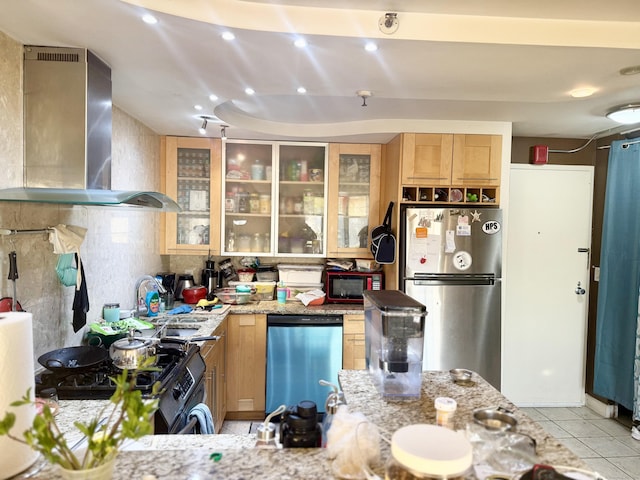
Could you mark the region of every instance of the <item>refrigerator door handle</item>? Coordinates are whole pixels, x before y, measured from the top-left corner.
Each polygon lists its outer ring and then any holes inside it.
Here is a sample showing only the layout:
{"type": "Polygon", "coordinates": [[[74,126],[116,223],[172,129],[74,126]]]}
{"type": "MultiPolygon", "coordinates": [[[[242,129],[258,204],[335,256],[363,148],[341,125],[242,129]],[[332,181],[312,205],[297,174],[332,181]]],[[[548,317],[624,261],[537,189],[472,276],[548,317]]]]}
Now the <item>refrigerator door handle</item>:
{"type": "Polygon", "coordinates": [[[496,281],[496,278],[494,274],[477,274],[473,275],[457,274],[433,274],[417,273],[411,278],[406,278],[407,281],[413,281],[415,285],[494,285],[496,281]]]}

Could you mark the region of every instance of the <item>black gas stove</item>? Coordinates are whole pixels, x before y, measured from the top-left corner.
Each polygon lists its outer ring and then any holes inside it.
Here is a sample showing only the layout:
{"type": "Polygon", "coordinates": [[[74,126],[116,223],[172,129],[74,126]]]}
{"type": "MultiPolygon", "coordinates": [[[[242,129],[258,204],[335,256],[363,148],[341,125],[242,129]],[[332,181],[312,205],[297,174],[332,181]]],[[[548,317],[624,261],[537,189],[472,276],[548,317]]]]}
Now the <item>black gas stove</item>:
{"type": "MultiPolygon", "coordinates": [[[[154,417],[155,434],[178,433],[187,425],[189,412],[197,404],[203,402],[205,397],[204,380],[205,364],[200,353],[200,348],[195,344],[188,344],[184,350],[171,349],[169,353],[159,353],[157,364],[159,371],[138,373],[136,377],[136,389],[141,390],[144,398],[153,398],[152,388],[155,382],[160,382],[160,393],[156,395],[159,401],[158,409],[154,417]]],[[[109,399],[115,390],[115,384],[111,378],[122,372],[109,360],[105,361],[87,370],[78,373],[66,370],[61,373],[47,370],[35,376],[36,395],[46,388],[55,388],[60,399],[80,400],[85,399],[109,399]]]]}

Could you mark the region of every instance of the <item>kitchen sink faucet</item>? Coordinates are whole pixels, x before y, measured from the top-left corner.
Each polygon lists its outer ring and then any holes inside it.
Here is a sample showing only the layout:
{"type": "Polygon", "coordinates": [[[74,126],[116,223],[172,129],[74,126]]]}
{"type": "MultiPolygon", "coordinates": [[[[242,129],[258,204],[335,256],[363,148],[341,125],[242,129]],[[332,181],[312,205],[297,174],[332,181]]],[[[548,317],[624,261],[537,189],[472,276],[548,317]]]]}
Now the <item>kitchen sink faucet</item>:
{"type": "Polygon", "coordinates": [[[162,284],[154,277],[150,275],[143,275],[137,279],[135,284],[134,299],[134,316],[139,318],[140,314],[146,312],[145,298],[140,297],[140,290],[143,284],[150,282],[155,285],[159,294],[163,294],[166,293],[166,290],[162,284]]]}

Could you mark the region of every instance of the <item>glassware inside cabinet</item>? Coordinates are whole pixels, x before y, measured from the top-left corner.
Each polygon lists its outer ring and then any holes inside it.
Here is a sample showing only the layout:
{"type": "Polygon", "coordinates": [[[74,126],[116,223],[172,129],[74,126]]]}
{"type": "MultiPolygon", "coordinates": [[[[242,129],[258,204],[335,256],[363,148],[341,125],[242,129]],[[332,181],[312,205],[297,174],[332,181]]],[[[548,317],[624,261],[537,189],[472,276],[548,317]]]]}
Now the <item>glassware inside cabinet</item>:
{"type": "Polygon", "coordinates": [[[324,254],[325,204],[325,181],[326,147],[322,145],[292,145],[286,144],[280,146],[278,162],[279,179],[278,188],[278,223],[277,254],[324,254]]]}
{"type": "Polygon", "coordinates": [[[273,150],[271,144],[249,143],[236,143],[228,141],[225,145],[225,169],[224,190],[225,194],[224,213],[224,242],[223,249],[228,253],[248,254],[267,253],[271,251],[270,236],[272,225],[272,203],[273,187],[272,183],[273,161],[273,150]]]}
{"type": "Polygon", "coordinates": [[[368,239],[369,218],[371,155],[341,154],[339,158],[338,205],[338,248],[366,248],[368,239]]]}
{"type": "Polygon", "coordinates": [[[177,202],[182,209],[177,217],[177,243],[188,245],[208,245],[210,240],[210,153],[209,149],[185,148],[177,148],[177,202]]]}

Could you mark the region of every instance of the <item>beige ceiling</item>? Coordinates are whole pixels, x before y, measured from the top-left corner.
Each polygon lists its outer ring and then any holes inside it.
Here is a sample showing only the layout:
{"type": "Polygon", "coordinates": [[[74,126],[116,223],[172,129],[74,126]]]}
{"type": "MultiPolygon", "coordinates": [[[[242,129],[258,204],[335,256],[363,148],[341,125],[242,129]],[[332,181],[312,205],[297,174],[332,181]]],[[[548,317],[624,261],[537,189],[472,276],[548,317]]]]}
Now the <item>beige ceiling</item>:
{"type": "Polygon", "coordinates": [[[210,136],[220,136],[216,124],[227,123],[229,137],[335,141],[387,141],[395,132],[447,126],[447,122],[512,122],[514,136],[584,137],[616,131],[618,126],[603,115],[617,104],[640,102],[640,76],[620,76],[619,69],[640,63],[640,4],[635,0],[536,0],[293,0],[276,2],[265,0],[3,0],[0,30],[24,44],[87,47],[112,66],[114,104],[161,134],[196,136],[202,114],[214,117],[207,128],[210,136]],[[381,30],[378,23],[389,12],[397,13],[398,27],[392,34],[381,30]],[[596,89],[594,96],[578,99],[569,96],[569,90],[588,86],[596,89]],[[153,27],[141,22],[139,16],[146,10],[152,10],[160,22],[153,27]],[[309,46],[302,51],[291,44],[296,36],[305,36],[309,46]],[[362,49],[366,40],[374,40],[380,48],[373,54],[362,49]],[[228,28],[236,34],[235,42],[225,42],[219,35],[228,28]],[[357,90],[372,91],[365,108],[357,90]],[[257,92],[253,97],[243,93],[248,85],[257,92]],[[297,94],[297,86],[305,86],[307,94],[297,94]],[[213,92],[219,98],[214,103],[207,98],[213,92]],[[196,103],[206,107],[200,112],[193,110],[196,103]]]}

